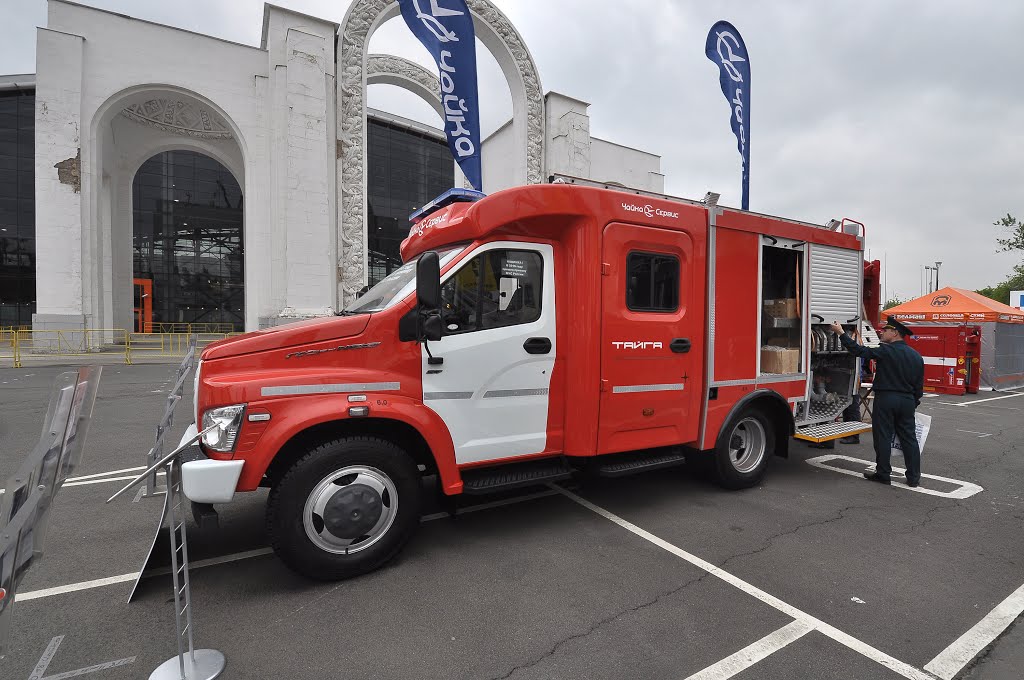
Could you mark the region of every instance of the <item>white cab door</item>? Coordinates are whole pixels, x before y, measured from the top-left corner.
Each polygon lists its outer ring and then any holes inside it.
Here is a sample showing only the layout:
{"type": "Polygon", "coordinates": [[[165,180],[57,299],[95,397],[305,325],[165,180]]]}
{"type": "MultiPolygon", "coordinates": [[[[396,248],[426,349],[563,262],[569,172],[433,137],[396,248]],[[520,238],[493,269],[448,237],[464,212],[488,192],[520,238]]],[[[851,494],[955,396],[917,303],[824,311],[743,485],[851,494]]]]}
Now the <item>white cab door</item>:
{"type": "Polygon", "coordinates": [[[552,246],[521,242],[495,242],[478,247],[456,270],[447,273],[442,280],[442,314],[445,337],[427,346],[434,357],[443,359],[442,365],[429,365],[426,349],[422,354],[424,403],[442,417],[452,437],[458,464],[538,454],[546,448],[549,392],[556,353],[555,296],[552,246]]]}

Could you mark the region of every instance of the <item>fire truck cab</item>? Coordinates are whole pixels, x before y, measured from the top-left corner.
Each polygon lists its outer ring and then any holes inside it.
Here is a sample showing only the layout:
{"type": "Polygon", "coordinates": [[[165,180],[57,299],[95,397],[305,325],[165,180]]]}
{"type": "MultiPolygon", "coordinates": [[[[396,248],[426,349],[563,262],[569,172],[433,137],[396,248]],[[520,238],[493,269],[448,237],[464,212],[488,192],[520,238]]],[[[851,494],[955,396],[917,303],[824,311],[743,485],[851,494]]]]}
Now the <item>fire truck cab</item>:
{"type": "Polygon", "coordinates": [[[201,438],[202,459],[182,466],[184,491],[198,508],[229,501],[235,493],[270,486],[266,521],[274,550],[290,567],[313,578],[338,579],[372,570],[396,555],[418,526],[425,478],[435,476],[443,497],[487,493],[590,474],[614,477],[686,463],[703,468],[727,489],[747,488],[760,482],[772,455],[787,455],[791,435],[818,442],[869,429],[868,424],[834,422],[860,386],[859,364],[827,329],[834,319],[854,329],[862,318],[863,225],[849,220],[821,226],[720,207],[711,193],[704,202],[677,199],[557,177],[551,183],[505,190],[488,196],[457,190],[414,214],[412,230],[400,249],[405,263],[334,318],[316,319],[231,338],[205,348],[196,375],[196,421],[202,429],[217,425],[201,438]]]}

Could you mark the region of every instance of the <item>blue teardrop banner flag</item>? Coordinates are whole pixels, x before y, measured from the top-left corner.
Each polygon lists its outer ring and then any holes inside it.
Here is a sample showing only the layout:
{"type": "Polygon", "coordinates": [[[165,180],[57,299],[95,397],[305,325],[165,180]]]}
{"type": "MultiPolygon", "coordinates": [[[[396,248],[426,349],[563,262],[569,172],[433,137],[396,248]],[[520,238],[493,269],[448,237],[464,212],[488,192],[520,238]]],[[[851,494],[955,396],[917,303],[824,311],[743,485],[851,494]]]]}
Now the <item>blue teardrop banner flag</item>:
{"type": "Polygon", "coordinates": [[[730,106],[730,117],[731,127],[737,139],[738,148],[742,159],[742,210],[749,210],[750,136],[750,66],[748,52],[738,31],[727,21],[718,21],[711,29],[707,37],[705,52],[707,57],[719,66],[721,89],[730,106]]]}
{"type": "Polygon", "coordinates": [[[398,0],[404,20],[412,32],[431,54],[438,66],[442,101],[445,121],[445,132],[451,153],[474,188],[481,191],[480,125],[479,118],[475,36],[472,17],[464,0],[398,0]]]}

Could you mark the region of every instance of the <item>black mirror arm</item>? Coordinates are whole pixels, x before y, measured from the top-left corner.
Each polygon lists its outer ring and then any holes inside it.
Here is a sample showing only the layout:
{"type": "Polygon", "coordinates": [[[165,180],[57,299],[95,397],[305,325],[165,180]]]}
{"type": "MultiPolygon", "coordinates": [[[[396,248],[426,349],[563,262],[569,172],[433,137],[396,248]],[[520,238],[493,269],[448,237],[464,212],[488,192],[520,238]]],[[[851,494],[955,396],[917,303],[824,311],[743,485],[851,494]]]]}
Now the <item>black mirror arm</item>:
{"type": "Polygon", "coordinates": [[[430,351],[428,341],[424,338],[423,343],[424,349],[428,355],[428,359],[427,363],[432,366],[437,365],[442,365],[445,360],[441,357],[434,357],[430,351]]]}

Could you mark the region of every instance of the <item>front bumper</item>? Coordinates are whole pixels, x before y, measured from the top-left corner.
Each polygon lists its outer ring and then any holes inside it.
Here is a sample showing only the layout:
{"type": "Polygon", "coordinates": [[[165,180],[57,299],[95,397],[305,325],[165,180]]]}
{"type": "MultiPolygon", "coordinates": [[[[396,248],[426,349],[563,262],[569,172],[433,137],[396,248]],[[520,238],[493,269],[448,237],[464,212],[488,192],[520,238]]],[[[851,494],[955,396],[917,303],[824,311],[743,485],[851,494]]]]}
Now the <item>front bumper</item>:
{"type": "MultiPolygon", "coordinates": [[[[242,460],[214,460],[201,456],[200,460],[192,460],[181,465],[183,494],[190,500],[196,503],[227,503],[232,501],[244,463],[242,460]]],[[[180,442],[179,447],[198,435],[197,425],[194,423],[189,425],[180,442]]]]}

